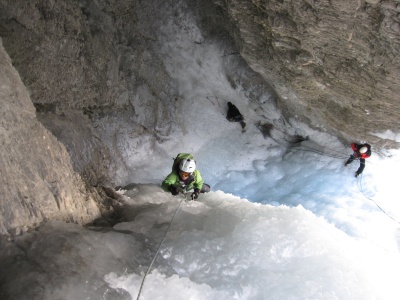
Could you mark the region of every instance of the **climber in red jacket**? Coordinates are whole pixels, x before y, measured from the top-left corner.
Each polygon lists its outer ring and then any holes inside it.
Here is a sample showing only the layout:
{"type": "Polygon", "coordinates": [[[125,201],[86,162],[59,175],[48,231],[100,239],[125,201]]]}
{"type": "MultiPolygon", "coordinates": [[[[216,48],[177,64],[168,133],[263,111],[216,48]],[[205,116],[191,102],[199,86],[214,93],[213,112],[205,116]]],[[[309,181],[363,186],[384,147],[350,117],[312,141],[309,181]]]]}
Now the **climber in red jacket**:
{"type": "Polygon", "coordinates": [[[355,177],[358,177],[363,171],[365,167],[365,159],[370,157],[371,155],[371,146],[368,144],[361,144],[353,143],[351,145],[352,149],[354,152],[353,153],[346,162],[345,165],[346,166],[353,162],[355,159],[359,159],[360,163],[360,165],[358,169],[355,174],[355,177]]]}

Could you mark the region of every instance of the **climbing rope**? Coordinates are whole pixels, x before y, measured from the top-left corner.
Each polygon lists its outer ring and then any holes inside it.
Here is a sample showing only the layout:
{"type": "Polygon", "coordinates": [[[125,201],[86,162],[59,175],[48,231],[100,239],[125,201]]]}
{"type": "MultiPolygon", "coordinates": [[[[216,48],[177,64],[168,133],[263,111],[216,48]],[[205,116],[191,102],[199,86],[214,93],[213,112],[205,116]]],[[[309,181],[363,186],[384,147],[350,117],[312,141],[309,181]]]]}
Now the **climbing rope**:
{"type": "MultiPolygon", "coordinates": [[[[328,148],[324,147],[323,148],[327,149],[327,150],[339,153],[341,155],[337,155],[321,151],[305,145],[296,146],[294,145],[287,146],[283,145],[275,139],[271,137],[270,137],[276,144],[283,148],[294,151],[312,152],[314,153],[329,157],[341,159],[347,159],[348,157],[348,155],[346,156],[343,154],[333,149],[328,148]]],[[[296,144],[298,143],[294,143],[292,144],[296,144]]]]}
{"type": "MultiPolygon", "coordinates": [[[[346,155],[334,149],[326,148],[328,147],[323,147],[331,152],[335,152],[339,154],[338,155],[330,153],[323,152],[313,148],[306,145],[294,146],[299,143],[293,142],[287,142],[292,145],[287,146],[283,145],[271,136],[270,137],[271,139],[280,146],[286,149],[289,149],[297,151],[313,152],[319,154],[329,157],[341,159],[347,159],[349,155],[346,155]]],[[[289,134],[280,129],[276,126],[275,125],[273,129],[278,131],[284,134],[285,135],[289,135],[289,134]]],[[[245,118],[253,121],[257,123],[261,122],[254,119],[247,116],[248,115],[243,115],[245,118]]]]}
{"type": "MultiPolygon", "coordinates": [[[[300,145],[299,147],[295,147],[293,146],[287,149],[290,149],[298,151],[312,152],[314,153],[321,154],[319,155],[335,158],[342,159],[346,159],[349,157],[343,155],[345,154],[337,155],[320,151],[308,146],[304,145],[300,145]],[[304,148],[306,149],[303,149],[304,148]]],[[[324,147],[324,148],[329,150],[330,151],[335,151],[335,150],[328,148],[324,147]]]]}
{"type": "Polygon", "coordinates": [[[187,200],[186,194],[182,193],[184,196],[180,201],[168,226],[160,243],[152,260],[142,280],[137,297],[137,300],[139,300],[144,283],[145,280],[151,269],[153,264],[155,261],[156,257],[157,257],[162,244],[166,236],[175,217],[180,207],[182,202],[187,200]]]}
{"type": "MultiPolygon", "coordinates": [[[[288,149],[298,151],[306,151],[316,153],[321,155],[324,156],[341,159],[347,159],[348,157],[336,150],[324,147],[330,151],[332,151],[338,153],[339,155],[328,153],[314,149],[314,148],[305,145],[301,145],[297,147],[293,146],[285,146],[280,143],[276,140],[274,138],[270,137],[273,140],[280,146],[286,149],[288,149]]],[[[358,178],[357,183],[360,193],[367,199],[371,201],[385,214],[390,218],[399,224],[400,224],[400,222],[394,218],[389,214],[381,207],[376,202],[376,201],[365,195],[365,194],[362,187],[362,174],[358,178]]],[[[285,132],[275,127],[273,128],[275,129],[285,134],[287,134],[285,132]]]]}
{"type": "Polygon", "coordinates": [[[357,180],[357,184],[360,191],[363,196],[367,199],[371,201],[385,214],[390,218],[399,224],[400,224],[400,222],[390,215],[383,209],[371,198],[366,195],[365,194],[362,187],[362,175],[361,173],[357,180]]]}
{"type": "MultiPolygon", "coordinates": [[[[342,153],[336,150],[324,147],[323,148],[327,149],[330,151],[338,153],[338,155],[330,153],[323,152],[313,148],[306,145],[301,144],[300,146],[296,146],[294,145],[299,143],[291,142],[287,142],[290,144],[294,144],[287,146],[283,145],[271,136],[269,136],[276,144],[285,149],[297,151],[304,151],[316,153],[321,155],[324,156],[341,159],[346,159],[350,156],[346,156],[342,153]]],[[[394,218],[390,215],[383,209],[372,199],[365,195],[363,191],[362,184],[362,173],[360,178],[359,176],[357,182],[360,193],[367,199],[371,201],[385,214],[393,220],[399,224],[400,224],[400,222],[394,218]]],[[[275,126],[274,125],[273,129],[279,131],[285,135],[287,135],[287,133],[275,126]]],[[[259,121],[253,119],[246,115],[243,115],[245,118],[253,121],[257,123],[261,121],[257,120],[259,121]]]]}

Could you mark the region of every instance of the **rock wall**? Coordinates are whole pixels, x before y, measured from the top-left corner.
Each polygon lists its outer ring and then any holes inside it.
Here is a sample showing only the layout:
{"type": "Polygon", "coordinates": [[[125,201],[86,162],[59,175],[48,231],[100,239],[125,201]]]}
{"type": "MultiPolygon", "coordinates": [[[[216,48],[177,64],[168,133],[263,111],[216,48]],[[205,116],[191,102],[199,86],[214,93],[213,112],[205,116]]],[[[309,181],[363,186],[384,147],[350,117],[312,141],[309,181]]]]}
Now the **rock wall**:
{"type": "MultiPolygon", "coordinates": [[[[74,167],[91,186],[114,179],[116,172],[129,169],[123,148],[135,143],[134,138],[126,139],[128,133],[132,137],[147,134],[151,140],[166,140],[171,131],[179,129],[174,119],[176,100],[179,96],[173,81],[166,72],[162,62],[153,49],[157,44],[156,28],[154,24],[160,14],[158,0],[151,0],[144,2],[126,0],[100,1],[69,0],[55,5],[53,1],[33,1],[23,0],[16,2],[0,0],[0,32],[6,49],[29,90],[40,121],[64,144],[71,155],[74,167]],[[131,128],[124,128],[123,124],[131,124],[131,128]]],[[[238,52],[247,62],[274,90],[287,117],[295,117],[317,128],[334,133],[347,141],[356,140],[370,141],[377,148],[384,144],[398,146],[371,134],[391,129],[399,131],[400,89],[398,83],[400,78],[398,2],[394,0],[378,1],[283,0],[263,1],[258,0],[208,1],[185,0],[190,8],[202,15],[204,35],[210,38],[217,32],[231,35],[236,43],[238,52]]]]}
{"type": "Polygon", "coordinates": [[[127,161],[140,162],[143,158],[126,157],[129,147],[136,142],[134,137],[148,135],[150,140],[163,140],[175,125],[171,116],[174,106],[169,104],[176,98],[174,88],[161,63],[151,50],[154,39],[152,31],[152,9],[158,7],[151,2],[139,5],[137,1],[127,0],[98,1],[70,0],[60,2],[23,0],[15,2],[0,0],[0,32],[6,50],[29,90],[39,119],[66,147],[71,157],[74,168],[89,185],[103,185],[115,180],[117,172],[121,173],[121,177],[125,176],[132,170],[125,165],[127,161]]]}
{"type": "Polygon", "coordinates": [[[225,1],[213,0],[224,18],[217,21],[233,35],[242,55],[253,69],[260,73],[275,89],[288,116],[295,116],[316,127],[332,130],[346,139],[363,139],[375,144],[377,148],[385,142],[370,134],[390,129],[399,131],[400,91],[400,17],[400,2],[396,0],[360,0],[356,1],[342,0],[275,0],[271,1],[253,0],[244,1],[240,0],[225,1]]]}
{"type": "Polygon", "coordinates": [[[29,94],[17,72],[12,65],[9,57],[3,47],[0,38],[0,112],[1,116],[0,135],[0,235],[17,235],[50,219],[55,219],[83,224],[88,222],[99,216],[100,212],[91,193],[86,189],[84,183],[72,167],[70,157],[63,144],[58,141],[36,118],[36,113],[29,94]]]}

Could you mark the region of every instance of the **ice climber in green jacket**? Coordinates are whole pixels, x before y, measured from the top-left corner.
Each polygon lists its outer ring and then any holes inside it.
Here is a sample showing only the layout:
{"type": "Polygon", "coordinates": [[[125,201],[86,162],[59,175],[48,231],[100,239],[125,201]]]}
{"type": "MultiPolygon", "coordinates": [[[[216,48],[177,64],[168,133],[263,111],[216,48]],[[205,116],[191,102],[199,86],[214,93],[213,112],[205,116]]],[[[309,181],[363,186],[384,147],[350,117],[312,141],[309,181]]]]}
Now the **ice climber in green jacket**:
{"type": "Polygon", "coordinates": [[[163,190],[171,192],[172,195],[176,195],[180,192],[184,192],[188,191],[193,190],[192,199],[197,199],[200,193],[205,193],[210,191],[210,186],[207,184],[205,184],[200,173],[196,168],[196,163],[192,155],[184,153],[180,153],[175,159],[172,169],[172,171],[165,179],[162,183],[163,190]]]}

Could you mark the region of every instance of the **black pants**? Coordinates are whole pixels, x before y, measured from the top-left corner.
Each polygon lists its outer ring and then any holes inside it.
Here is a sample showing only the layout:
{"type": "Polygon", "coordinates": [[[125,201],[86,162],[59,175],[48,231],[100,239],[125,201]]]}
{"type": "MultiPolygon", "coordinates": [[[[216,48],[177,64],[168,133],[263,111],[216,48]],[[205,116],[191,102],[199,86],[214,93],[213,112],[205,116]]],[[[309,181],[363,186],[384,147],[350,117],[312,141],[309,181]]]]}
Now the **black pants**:
{"type": "MultiPolygon", "coordinates": [[[[363,171],[365,167],[365,159],[361,158],[359,159],[360,161],[360,165],[357,171],[358,174],[361,174],[363,171]]],[[[353,155],[350,155],[349,159],[346,161],[346,165],[351,163],[358,158],[353,155]]]]}
{"type": "Polygon", "coordinates": [[[242,115],[238,115],[234,117],[227,117],[228,121],[233,122],[240,122],[242,128],[243,130],[246,126],[246,122],[245,124],[244,117],[242,115]]]}

